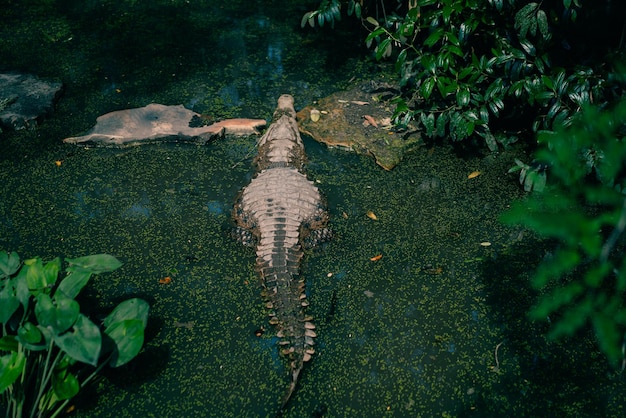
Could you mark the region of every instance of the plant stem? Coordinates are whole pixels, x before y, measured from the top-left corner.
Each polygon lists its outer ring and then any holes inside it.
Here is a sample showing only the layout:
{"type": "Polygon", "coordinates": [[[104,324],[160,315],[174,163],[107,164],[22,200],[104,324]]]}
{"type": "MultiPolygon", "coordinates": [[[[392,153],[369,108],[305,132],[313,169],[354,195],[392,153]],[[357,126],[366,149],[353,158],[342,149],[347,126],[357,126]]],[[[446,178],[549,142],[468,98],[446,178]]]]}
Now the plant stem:
{"type": "Polygon", "coordinates": [[[60,358],[61,352],[59,351],[52,364],[50,364],[50,358],[52,354],[53,346],[53,338],[51,338],[44,366],[44,370],[42,376],[42,381],[40,382],[39,389],[37,396],[34,401],[30,416],[32,418],[35,416],[35,411],[39,408],[39,404],[44,392],[45,388],[49,382],[51,376],[55,366],[59,358],[60,358]]]}

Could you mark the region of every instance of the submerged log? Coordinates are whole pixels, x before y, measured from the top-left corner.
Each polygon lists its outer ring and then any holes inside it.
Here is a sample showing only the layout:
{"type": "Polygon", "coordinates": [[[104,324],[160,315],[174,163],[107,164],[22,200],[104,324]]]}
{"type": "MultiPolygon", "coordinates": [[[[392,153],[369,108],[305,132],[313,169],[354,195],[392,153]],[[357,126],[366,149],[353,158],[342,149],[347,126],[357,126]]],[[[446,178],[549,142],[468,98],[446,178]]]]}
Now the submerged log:
{"type": "Polygon", "coordinates": [[[62,140],[66,143],[86,145],[100,145],[119,146],[168,141],[183,141],[203,144],[223,135],[254,135],[259,134],[258,129],[266,125],[266,121],[261,119],[229,119],[206,126],[191,127],[190,123],[194,118],[198,118],[200,115],[180,105],[174,106],[169,106],[153,103],[141,108],[128,109],[111,112],[97,118],[96,125],[83,136],[72,137],[62,140]]]}

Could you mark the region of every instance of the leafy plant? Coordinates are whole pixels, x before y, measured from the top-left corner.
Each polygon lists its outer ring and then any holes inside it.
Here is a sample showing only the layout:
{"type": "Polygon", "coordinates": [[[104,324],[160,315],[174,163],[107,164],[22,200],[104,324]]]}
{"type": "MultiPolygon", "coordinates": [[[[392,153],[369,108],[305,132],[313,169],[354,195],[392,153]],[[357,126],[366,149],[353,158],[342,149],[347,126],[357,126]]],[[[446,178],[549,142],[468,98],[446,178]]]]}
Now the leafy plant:
{"type": "Polygon", "coordinates": [[[27,259],[22,265],[16,252],[0,251],[0,322],[2,326],[2,337],[0,343],[0,392],[7,407],[7,416],[20,417],[26,414],[31,417],[57,416],[66,405],[104,366],[119,367],[134,358],[142,348],[149,307],[142,299],[130,299],[119,304],[103,322],[104,332],[86,316],[80,312],[80,307],[75,298],[88,282],[92,275],[113,271],[122,265],[115,257],[105,254],[94,255],[66,260],[69,265],[66,269],[67,275],[58,281],[61,264],[60,257],[46,263],[39,258],[27,259]]]}
{"type": "Polygon", "coordinates": [[[533,285],[544,292],[537,305],[532,308],[530,316],[537,320],[551,319],[552,327],[549,336],[556,338],[573,334],[588,321],[593,325],[600,347],[612,362],[616,362],[624,356],[622,350],[626,343],[626,262],[624,233],[626,229],[626,111],[626,100],[610,109],[602,110],[597,107],[586,107],[570,128],[561,127],[554,131],[541,132],[538,139],[541,146],[536,155],[538,160],[547,162],[549,181],[543,193],[530,195],[527,199],[514,205],[502,218],[507,224],[521,224],[543,236],[557,241],[559,245],[552,255],[545,258],[535,274],[533,285]]]}
{"type": "MultiPolygon", "coordinates": [[[[518,140],[520,132],[551,129],[570,125],[574,114],[587,104],[604,104],[621,95],[621,86],[616,86],[610,78],[611,67],[602,62],[581,65],[575,54],[563,54],[564,48],[582,50],[603,49],[584,40],[573,46],[569,34],[588,25],[587,21],[579,23],[583,3],[578,0],[564,0],[560,2],[532,2],[517,0],[466,0],[354,1],[324,0],[318,9],[304,15],[302,24],[315,25],[316,16],[319,23],[339,20],[341,5],[347,3],[347,11],[358,10],[363,24],[370,31],[365,40],[368,46],[374,46],[376,60],[392,56],[405,93],[395,100],[394,124],[403,126],[414,120],[421,126],[424,135],[429,138],[447,138],[458,141],[480,136],[492,151],[518,140]]],[[[585,5],[595,20],[603,6],[585,5]]],[[[613,13],[620,13],[622,6],[613,6],[619,8],[613,13]]],[[[600,40],[599,45],[610,44],[600,40]]],[[[594,31],[595,37],[602,31],[594,31]]]]}

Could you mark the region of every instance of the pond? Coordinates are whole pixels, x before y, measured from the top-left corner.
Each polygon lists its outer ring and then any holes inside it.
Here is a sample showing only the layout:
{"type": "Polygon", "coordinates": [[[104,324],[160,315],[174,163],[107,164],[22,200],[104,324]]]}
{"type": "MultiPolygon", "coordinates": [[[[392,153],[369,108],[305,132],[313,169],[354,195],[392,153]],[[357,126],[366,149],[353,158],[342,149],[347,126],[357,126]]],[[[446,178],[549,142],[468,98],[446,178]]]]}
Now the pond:
{"type": "MultiPolygon", "coordinates": [[[[185,144],[157,144],[125,148],[83,148],[62,144],[62,138],[83,133],[103,113],[152,103],[177,104],[218,117],[270,117],[280,93],[293,94],[298,109],[349,84],[350,80],[377,76],[381,67],[367,59],[356,39],[343,33],[347,26],[322,31],[300,30],[300,17],[317,2],[275,1],[42,1],[10,1],[3,18],[0,71],[20,70],[65,82],[66,90],[54,114],[33,131],[6,132],[0,135],[0,249],[18,252],[23,257],[72,257],[100,253],[113,254],[125,263],[118,271],[96,277],[78,301],[93,319],[102,318],[119,301],[138,296],[150,302],[151,310],[144,351],[127,366],[108,370],[73,401],[74,415],[94,417],[145,416],[275,416],[289,381],[287,365],[278,354],[276,339],[265,312],[254,267],[255,253],[231,239],[231,208],[238,193],[253,177],[254,138],[226,138],[204,146],[185,144]]],[[[309,174],[328,200],[334,240],[306,254],[302,267],[312,313],[317,327],[317,353],[304,370],[285,417],[427,416],[623,416],[626,392],[622,376],[611,369],[587,332],[557,344],[543,337],[550,324],[529,322],[525,315],[535,296],[528,283],[536,266],[552,248],[524,230],[504,227],[497,219],[513,200],[524,198],[516,177],[506,172],[525,151],[515,148],[496,153],[447,145],[421,146],[389,173],[376,166],[371,158],[324,147],[305,137],[309,174]]]]}

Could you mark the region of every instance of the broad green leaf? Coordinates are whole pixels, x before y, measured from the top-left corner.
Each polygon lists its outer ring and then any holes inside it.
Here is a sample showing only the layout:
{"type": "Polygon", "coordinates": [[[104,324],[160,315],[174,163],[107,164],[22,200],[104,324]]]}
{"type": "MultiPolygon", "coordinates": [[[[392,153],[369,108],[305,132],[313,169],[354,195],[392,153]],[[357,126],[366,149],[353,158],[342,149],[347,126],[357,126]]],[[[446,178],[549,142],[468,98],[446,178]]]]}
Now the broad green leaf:
{"type": "Polygon", "coordinates": [[[79,304],[74,300],[65,296],[64,294],[59,292],[55,296],[54,303],[48,295],[43,293],[38,295],[36,300],[35,313],[37,320],[41,326],[48,327],[56,334],[61,334],[68,330],[77,320],[79,316],[80,310],[79,304]]]}
{"type": "Polygon", "coordinates": [[[104,319],[104,326],[108,327],[114,323],[130,319],[136,319],[140,320],[145,328],[147,324],[149,309],[149,304],[143,300],[138,298],[134,298],[122,302],[104,319]]]}
{"type": "Polygon", "coordinates": [[[20,351],[18,352],[12,352],[9,354],[0,357],[0,393],[2,393],[18,379],[23,372],[26,361],[26,356],[20,351]]]}
{"type": "Polygon", "coordinates": [[[376,59],[379,60],[384,57],[386,57],[390,55],[391,49],[391,43],[392,39],[390,38],[385,38],[380,42],[376,48],[376,59]]]}
{"type": "Polygon", "coordinates": [[[59,257],[56,257],[55,259],[45,264],[43,268],[43,273],[45,277],[46,282],[48,285],[48,287],[52,287],[56,283],[61,266],[61,261],[59,257]]]}
{"type": "Polygon", "coordinates": [[[544,40],[548,40],[550,38],[550,34],[548,24],[548,20],[545,11],[541,10],[539,10],[536,15],[538,27],[540,32],[544,39],[544,40]]]}
{"type": "Polygon", "coordinates": [[[435,77],[430,77],[426,79],[425,79],[422,84],[420,88],[420,92],[422,96],[424,99],[428,99],[431,95],[434,87],[436,83],[436,81],[435,77]]]}
{"type": "Polygon", "coordinates": [[[99,358],[102,342],[102,337],[100,331],[97,326],[81,313],[74,325],[68,332],[55,337],[55,342],[68,356],[77,361],[89,364],[96,366],[99,358]]]}
{"type": "Polygon", "coordinates": [[[144,325],[140,319],[129,319],[114,323],[105,329],[105,333],[115,342],[116,350],[110,362],[111,367],[118,367],[125,364],[136,356],[140,351],[144,341],[144,325]]]}
{"type": "Polygon", "coordinates": [[[429,47],[431,47],[439,41],[443,37],[444,33],[444,32],[443,28],[437,28],[429,35],[423,43],[425,45],[429,47]]]}
{"type": "Polygon", "coordinates": [[[81,257],[73,259],[66,259],[66,261],[72,265],[76,265],[88,270],[95,274],[114,271],[123,264],[113,256],[106,254],[96,254],[98,255],[93,255],[81,257]]]}
{"type": "Polygon", "coordinates": [[[12,286],[15,288],[16,296],[22,305],[24,309],[28,309],[30,300],[32,295],[28,287],[27,280],[27,268],[22,268],[19,272],[15,277],[11,278],[12,286]]]}
{"type": "Polygon", "coordinates": [[[435,117],[433,113],[429,113],[427,114],[422,112],[420,115],[420,120],[422,123],[424,127],[426,136],[431,138],[434,136],[435,132],[435,117]]]}
{"type": "Polygon", "coordinates": [[[18,340],[23,344],[32,344],[30,345],[38,344],[44,341],[43,335],[39,329],[31,322],[27,322],[18,328],[18,340]]]}
{"type": "Polygon", "coordinates": [[[71,373],[65,369],[52,374],[52,388],[57,398],[61,400],[69,399],[73,397],[78,393],[80,389],[80,385],[78,379],[71,373]]]}
{"type": "Polygon", "coordinates": [[[72,265],[66,270],[70,273],[60,282],[56,292],[62,291],[68,298],[75,298],[79,294],[82,289],[88,282],[92,273],[91,271],[77,265],[72,265]]]}
{"type": "Polygon", "coordinates": [[[0,278],[11,276],[18,270],[20,263],[19,255],[15,252],[11,252],[10,254],[5,251],[0,251],[0,278]]]}
{"type": "Polygon", "coordinates": [[[438,137],[444,137],[446,132],[446,128],[448,124],[449,116],[447,112],[444,112],[437,117],[435,127],[436,125],[436,131],[435,135],[438,137]]]}
{"type": "Polygon", "coordinates": [[[459,107],[463,107],[469,104],[470,100],[470,91],[468,87],[461,87],[459,91],[457,93],[457,104],[459,107]]]}
{"type": "Polygon", "coordinates": [[[0,351],[17,351],[19,347],[19,344],[15,336],[11,335],[6,335],[1,338],[0,339],[0,351]]]}
{"type": "Polygon", "coordinates": [[[47,281],[47,277],[44,271],[43,261],[39,258],[25,260],[23,269],[26,269],[26,281],[29,289],[33,295],[36,295],[53,285],[55,283],[50,283],[47,281]]]}
{"type": "Polygon", "coordinates": [[[20,304],[19,300],[15,294],[15,290],[13,289],[12,282],[7,280],[4,287],[0,292],[0,323],[6,324],[11,317],[16,311],[20,304]]]}

